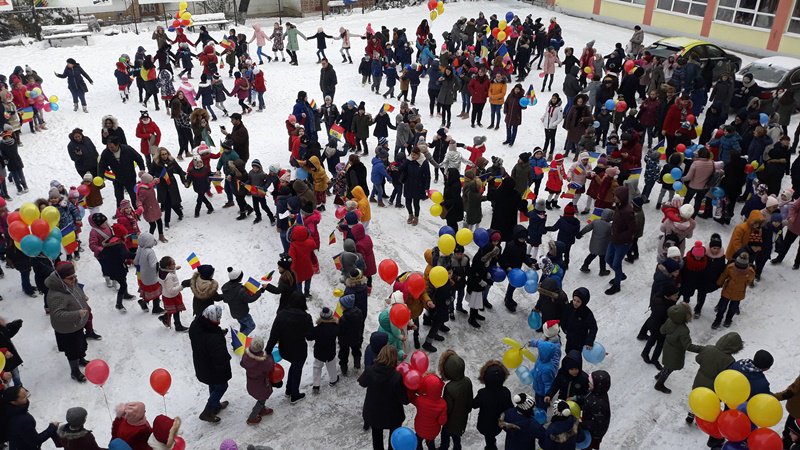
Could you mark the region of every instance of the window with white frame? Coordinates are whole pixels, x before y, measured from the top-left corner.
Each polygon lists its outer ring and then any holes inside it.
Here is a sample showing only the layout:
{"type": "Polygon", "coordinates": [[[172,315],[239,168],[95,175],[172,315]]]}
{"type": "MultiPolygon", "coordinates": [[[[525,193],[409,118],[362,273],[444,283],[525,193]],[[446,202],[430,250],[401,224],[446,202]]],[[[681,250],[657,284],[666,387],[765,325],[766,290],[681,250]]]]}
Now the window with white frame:
{"type": "Polygon", "coordinates": [[[792,15],[789,22],[787,32],[793,33],[800,34],[800,0],[798,0],[795,4],[792,15]]]}
{"type": "MultiPolygon", "coordinates": [[[[745,26],[770,29],[775,19],[775,12],[778,6],[779,0],[719,0],[716,15],[716,20],[722,21],[745,26]]],[[[794,13],[798,12],[796,4],[794,13]]]]}
{"type": "Polygon", "coordinates": [[[614,0],[621,3],[626,3],[636,5],[646,6],[647,0],[614,0]]]}
{"type": "Polygon", "coordinates": [[[658,0],[656,6],[657,9],[667,11],[699,17],[704,17],[707,5],[707,0],[658,0]]]}

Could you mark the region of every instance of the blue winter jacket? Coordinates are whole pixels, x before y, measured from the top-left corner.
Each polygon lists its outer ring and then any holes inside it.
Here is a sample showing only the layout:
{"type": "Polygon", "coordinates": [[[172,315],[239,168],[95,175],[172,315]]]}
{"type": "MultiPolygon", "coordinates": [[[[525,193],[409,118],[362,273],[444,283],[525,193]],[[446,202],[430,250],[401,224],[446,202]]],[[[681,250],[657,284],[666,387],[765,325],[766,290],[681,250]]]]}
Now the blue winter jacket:
{"type": "Polygon", "coordinates": [[[750,398],[758,394],[771,394],[770,384],[763,371],[755,366],[752,359],[744,359],[734,362],[730,367],[730,369],[740,372],[746,377],[750,384],[750,398]]]}
{"type": "Polygon", "coordinates": [[[549,164],[545,157],[540,158],[536,158],[532,157],[529,162],[531,168],[531,172],[530,176],[532,181],[542,180],[544,176],[544,170],[541,174],[537,174],[534,168],[538,167],[542,169],[548,168],[549,164]]]}
{"type": "Polygon", "coordinates": [[[741,150],[741,145],[742,141],[741,136],[735,132],[729,135],[724,135],[718,139],[712,139],[709,143],[710,146],[715,146],[719,147],[719,160],[723,161],[726,165],[730,160],[730,151],[735,149],[737,150],[741,150]]]}
{"type": "Polygon", "coordinates": [[[527,212],[529,220],[528,229],[528,244],[534,246],[539,246],[542,242],[542,237],[546,230],[546,213],[540,216],[537,211],[533,210],[527,212]]]}
{"type": "Polygon", "coordinates": [[[576,449],[576,445],[578,433],[578,424],[577,419],[571,415],[562,420],[552,421],[546,430],[546,438],[542,444],[542,450],[572,450],[576,449]]]}
{"type": "Polygon", "coordinates": [[[383,69],[383,72],[386,76],[386,86],[391,87],[395,86],[398,78],[398,74],[396,68],[390,65],[383,69]]]}
{"type": "Polygon", "coordinates": [[[371,62],[371,74],[373,78],[378,78],[382,77],[383,70],[382,69],[382,64],[380,59],[373,59],[371,62]]]}
{"type": "Polygon", "coordinates": [[[576,237],[580,230],[580,221],[574,217],[566,217],[562,216],[551,226],[546,228],[547,231],[558,231],[557,240],[569,246],[575,243],[576,237]]]}
{"type": "Polygon", "coordinates": [[[538,348],[538,357],[536,363],[530,373],[533,379],[532,386],[536,395],[545,396],[551,388],[557,374],[561,358],[561,349],[558,344],[543,340],[534,339],[530,341],[530,346],[538,348]]]}
{"type": "Polygon", "coordinates": [[[427,73],[428,79],[428,90],[439,91],[441,87],[441,83],[439,80],[442,74],[439,69],[438,61],[434,61],[428,69],[427,73]]]}
{"type": "Polygon", "coordinates": [[[371,181],[374,185],[383,183],[384,180],[391,182],[389,175],[382,160],[375,156],[372,160],[371,181]]]}
{"type": "Polygon", "coordinates": [[[424,46],[420,55],[419,63],[426,66],[436,59],[436,55],[430,50],[429,46],[424,46]]]}

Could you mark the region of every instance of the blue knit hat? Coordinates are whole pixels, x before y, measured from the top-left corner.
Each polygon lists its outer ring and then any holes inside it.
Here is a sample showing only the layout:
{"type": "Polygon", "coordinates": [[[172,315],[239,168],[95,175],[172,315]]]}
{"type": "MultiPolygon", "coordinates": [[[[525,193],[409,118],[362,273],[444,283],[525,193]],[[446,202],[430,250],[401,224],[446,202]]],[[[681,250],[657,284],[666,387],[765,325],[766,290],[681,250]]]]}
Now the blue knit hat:
{"type": "Polygon", "coordinates": [[[359,221],[358,217],[356,213],[352,211],[351,211],[347,213],[346,214],[344,218],[347,225],[352,226],[353,226],[359,223],[359,221]]]}
{"type": "Polygon", "coordinates": [[[354,307],[355,297],[353,294],[350,294],[340,297],[339,302],[344,310],[348,310],[354,307]]]}

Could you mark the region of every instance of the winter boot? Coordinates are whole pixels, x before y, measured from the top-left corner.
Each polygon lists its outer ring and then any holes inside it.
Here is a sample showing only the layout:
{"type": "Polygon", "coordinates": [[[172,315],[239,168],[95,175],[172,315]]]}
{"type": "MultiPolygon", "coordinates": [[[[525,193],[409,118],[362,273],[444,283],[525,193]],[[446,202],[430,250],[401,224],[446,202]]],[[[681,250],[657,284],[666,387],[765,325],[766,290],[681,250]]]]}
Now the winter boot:
{"type": "Polygon", "coordinates": [[[166,314],[164,314],[158,317],[158,319],[163,323],[166,328],[170,328],[169,316],[166,314]]]}
{"type": "Polygon", "coordinates": [[[426,342],[422,345],[422,349],[430,353],[434,353],[438,351],[437,350],[431,343],[426,340],[426,342]]]}
{"type": "Polygon", "coordinates": [[[415,333],[413,337],[414,347],[415,349],[419,349],[420,348],[420,344],[419,337],[417,333],[415,333]]]}
{"type": "Polygon", "coordinates": [[[149,309],[147,302],[141,299],[137,301],[142,310],[146,312],[150,310],[149,309]]]}
{"type": "Polygon", "coordinates": [[[152,314],[159,314],[164,313],[164,309],[160,306],[160,300],[161,299],[157,298],[153,300],[152,314]]]}
{"type": "Polygon", "coordinates": [[[481,325],[478,323],[477,318],[477,310],[472,308],[470,308],[469,318],[468,322],[472,327],[477,328],[481,328],[481,325]]]}
{"type": "Polygon", "coordinates": [[[175,327],[174,328],[176,332],[183,332],[188,331],[188,328],[184,326],[181,322],[180,318],[180,314],[181,313],[177,312],[173,314],[174,322],[175,327]]]}
{"type": "Polygon", "coordinates": [[[113,282],[109,277],[105,276],[104,279],[105,279],[106,287],[109,288],[113,288],[113,282]]]}
{"type": "Polygon", "coordinates": [[[579,270],[583,273],[589,273],[591,272],[590,268],[585,265],[582,265],[579,270]]]}
{"type": "Polygon", "coordinates": [[[267,416],[272,414],[273,413],[273,409],[266,407],[263,407],[259,413],[259,416],[267,416]]]}
{"type": "Polygon", "coordinates": [[[86,380],[86,378],[80,370],[79,360],[69,360],[69,363],[71,371],[71,378],[83,384],[86,380]]]}
{"type": "Polygon", "coordinates": [[[78,103],[74,103],[73,106],[73,111],[77,112],[78,110],[78,103]]]}
{"type": "Polygon", "coordinates": [[[88,108],[87,106],[83,106],[82,108],[84,113],[89,113],[88,108]]]}
{"type": "Polygon", "coordinates": [[[621,287],[617,284],[613,284],[605,291],[605,295],[613,295],[621,291],[621,287]]]}
{"type": "Polygon", "coordinates": [[[165,235],[161,234],[159,236],[159,242],[166,243],[169,241],[163,236],[165,235]]]}
{"type": "Polygon", "coordinates": [[[664,383],[664,381],[659,378],[654,387],[654,389],[660,392],[667,394],[671,394],[671,389],[667,388],[664,383]]]}
{"type": "Polygon", "coordinates": [[[207,422],[216,423],[220,422],[220,418],[215,415],[214,413],[207,410],[205,410],[199,415],[200,420],[206,421],[207,422]]]}
{"type": "Polygon", "coordinates": [[[86,339],[97,340],[102,340],[102,336],[98,334],[93,330],[86,332],[85,335],[86,339]]]}

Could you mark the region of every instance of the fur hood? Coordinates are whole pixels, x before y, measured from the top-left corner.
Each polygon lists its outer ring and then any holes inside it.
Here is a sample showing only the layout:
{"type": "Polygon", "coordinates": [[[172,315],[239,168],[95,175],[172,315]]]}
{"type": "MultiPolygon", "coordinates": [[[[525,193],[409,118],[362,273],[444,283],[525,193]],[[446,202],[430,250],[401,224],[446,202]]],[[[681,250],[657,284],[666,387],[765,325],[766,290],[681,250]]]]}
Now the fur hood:
{"type": "Polygon", "coordinates": [[[479,372],[479,380],[482,384],[486,384],[486,374],[489,369],[494,367],[499,368],[503,376],[503,382],[509,376],[509,372],[502,362],[498,360],[489,360],[482,366],[479,372]]]}
{"type": "Polygon", "coordinates": [[[344,283],[346,287],[351,287],[349,288],[365,285],[367,284],[367,280],[361,272],[358,277],[353,277],[347,276],[344,283]]]}
{"type": "Polygon", "coordinates": [[[210,115],[206,110],[199,108],[195,108],[190,115],[190,121],[192,125],[199,126],[202,119],[206,119],[206,127],[209,128],[210,115]]]}
{"type": "Polygon", "coordinates": [[[112,115],[106,115],[102,117],[101,122],[101,127],[104,128],[105,126],[106,121],[111,120],[113,125],[111,130],[115,130],[119,128],[118,122],[117,118],[112,115]]]}
{"type": "Polygon", "coordinates": [[[248,356],[248,357],[260,362],[266,360],[267,353],[266,355],[265,351],[262,355],[257,355],[251,352],[248,346],[246,349],[245,347],[245,352],[248,356]]]}
{"type": "Polygon", "coordinates": [[[194,296],[203,299],[209,299],[216,295],[219,287],[217,280],[205,280],[201,278],[199,273],[195,272],[192,277],[190,283],[190,287],[194,296]]]}
{"type": "Polygon", "coordinates": [[[338,324],[339,321],[337,317],[334,316],[329,319],[325,319],[319,318],[316,320],[316,324],[318,325],[324,323],[333,323],[338,324]]]}
{"type": "Polygon", "coordinates": [[[62,440],[74,440],[79,439],[91,433],[90,431],[83,428],[79,430],[71,430],[67,424],[62,424],[58,427],[57,432],[58,438],[62,440]]]}

